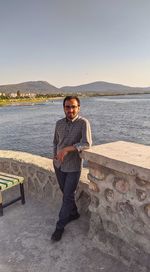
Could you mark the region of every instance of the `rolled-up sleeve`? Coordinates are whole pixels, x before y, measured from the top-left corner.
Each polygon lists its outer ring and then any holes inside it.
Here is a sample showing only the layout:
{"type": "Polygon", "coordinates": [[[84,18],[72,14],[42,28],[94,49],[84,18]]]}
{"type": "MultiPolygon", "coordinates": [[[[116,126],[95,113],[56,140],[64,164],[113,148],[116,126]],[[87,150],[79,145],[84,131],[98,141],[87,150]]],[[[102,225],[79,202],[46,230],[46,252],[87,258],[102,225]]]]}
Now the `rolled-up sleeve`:
{"type": "Polygon", "coordinates": [[[92,143],[91,129],[90,124],[88,120],[84,120],[83,124],[82,125],[82,137],[79,143],[75,143],[74,146],[77,150],[78,152],[82,152],[82,151],[91,147],[92,143]]]}
{"type": "Polygon", "coordinates": [[[55,157],[57,154],[57,150],[58,138],[57,127],[57,123],[56,125],[54,134],[53,143],[53,156],[55,157]]]}

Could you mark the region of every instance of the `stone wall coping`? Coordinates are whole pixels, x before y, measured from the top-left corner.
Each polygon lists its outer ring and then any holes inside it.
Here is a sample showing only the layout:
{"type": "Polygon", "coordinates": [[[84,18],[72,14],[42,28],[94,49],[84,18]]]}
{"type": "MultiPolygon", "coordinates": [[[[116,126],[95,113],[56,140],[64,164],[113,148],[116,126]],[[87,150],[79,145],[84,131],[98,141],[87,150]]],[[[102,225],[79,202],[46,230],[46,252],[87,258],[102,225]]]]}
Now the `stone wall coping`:
{"type": "MultiPolygon", "coordinates": [[[[8,150],[0,150],[0,160],[3,159],[7,160],[7,159],[22,163],[34,165],[34,166],[39,167],[45,170],[54,172],[53,162],[52,159],[43,157],[38,155],[34,155],[30,153],[17,151],[8,150]]],[[[81,174],[80,181],[84,183],[89,183],[88,179],[87,178],[88,170],[87,168],[83,168],[81,174]]]]}
{"type": "Polygon", "coordinates": [[[134,143],[122,141],[118,141],[116,142],[115,142],[99,145],[94,146],[89,149],[82,152],[81,157],[87,161],[91,161],[106,167],[122,172],[126,174],[135,175],[143,179],[149,180],[150,178],[150,146],[134,143]]]}
{"type": "Polygon", "coordinates": [[[17,151],[13,151],[9,150],[8,151],[4,150],[0,150],[0,158],[4,159],[11,159],[16,161],[20,161],[20,162],[34,165],[42,168],[49,171],[53,169],[53,164],[52,159],[46,158],[41,156],[35,155],[29,153],[17,151]]]}

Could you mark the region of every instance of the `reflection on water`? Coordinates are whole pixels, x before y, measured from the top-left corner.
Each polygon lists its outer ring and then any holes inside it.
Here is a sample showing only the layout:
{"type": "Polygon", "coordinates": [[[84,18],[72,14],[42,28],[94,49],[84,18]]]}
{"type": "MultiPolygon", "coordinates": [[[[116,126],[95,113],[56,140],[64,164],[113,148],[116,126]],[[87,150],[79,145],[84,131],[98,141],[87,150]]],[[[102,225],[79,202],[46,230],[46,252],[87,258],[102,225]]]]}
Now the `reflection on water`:
{"type": "MultiPolygon", "coordinates": [[[[89,119],[91,123],[93,138],[93,145],[120,140],[130,141],[150,145],[150,95],[133,95],[131,96],[94,97],[81,99],[81,115],[89,119]]],[[[48,101],[45,103],[34,105],[0,107],[0,149],[18,150],[49,157],[52,156],[53,135],[56,121],[64,116],[62,104],[62,100],[56,100],[52,101],[48,101]]]]}

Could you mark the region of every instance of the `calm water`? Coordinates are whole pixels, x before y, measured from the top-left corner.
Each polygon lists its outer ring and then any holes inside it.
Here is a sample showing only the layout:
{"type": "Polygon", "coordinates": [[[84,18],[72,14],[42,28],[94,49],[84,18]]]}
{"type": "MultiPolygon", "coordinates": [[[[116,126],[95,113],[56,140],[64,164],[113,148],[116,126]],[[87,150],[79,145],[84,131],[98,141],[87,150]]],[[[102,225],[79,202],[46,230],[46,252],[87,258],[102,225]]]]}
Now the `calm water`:
{"type": "MultiPolygon", "coordinates": [[[[121,140],[128,141],[150,145],[150,95],[135,95],[133,96],[99,97],[81,99],[81,115],[89,119],[91,123],[93,138],[93,145],[98,144],[121,140]]],[[[52,157],[52,143],[55,124],[56,120],[63,117],[62,99],[57,101],[45,103],[46,104],[27,106],[16,106],[0,107],[0,149],[11,150],[16,150],[28,152],[48,157],[52,157]]]]}

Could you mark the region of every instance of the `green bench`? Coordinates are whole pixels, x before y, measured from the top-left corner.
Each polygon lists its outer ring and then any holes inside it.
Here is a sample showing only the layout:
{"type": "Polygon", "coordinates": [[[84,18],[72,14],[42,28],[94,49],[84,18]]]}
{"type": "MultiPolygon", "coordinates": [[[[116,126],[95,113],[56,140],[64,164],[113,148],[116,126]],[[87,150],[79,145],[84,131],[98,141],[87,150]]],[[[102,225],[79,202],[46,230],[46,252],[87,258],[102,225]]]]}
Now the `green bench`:
{"type": "Polygon", "coordinates": [[[3,216],[3,208],[4,208],[16,202],[17,201],[21,200],[21,203],[24,204],[25,204],[24,185],[23,187],[24,178],[22,177],[9,174],[1,172],[0,173],[0,216],[3,216]],[[19,197],[16,198],[11,200],[11,201],[4,204],[3,203],[2,193],[7,190],[12,188],[13,187],[17,185],[21,186],[20,187],[20,193],[19,197]]]}

